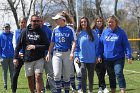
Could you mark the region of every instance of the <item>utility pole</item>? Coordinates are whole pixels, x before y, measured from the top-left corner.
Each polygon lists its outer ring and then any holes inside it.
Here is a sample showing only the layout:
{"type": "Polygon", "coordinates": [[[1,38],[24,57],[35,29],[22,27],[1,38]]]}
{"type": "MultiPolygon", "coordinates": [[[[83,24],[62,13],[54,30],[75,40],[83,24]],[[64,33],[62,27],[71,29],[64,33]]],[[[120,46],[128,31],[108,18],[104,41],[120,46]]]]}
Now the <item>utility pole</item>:
{"type": "Polygon", "coordinates": [[[76,16],[77,28],[79,24],[79,17],[80,19],[83,15],[83,0],[76,0],[76,16]]]}
{"type": "Polygon", "coordinates": [[[79,24],[78,23],[79,19],[78,15],[79,17],[78,10],[78,0],[76,0],[76,20],[77,28],[79,24]]]}

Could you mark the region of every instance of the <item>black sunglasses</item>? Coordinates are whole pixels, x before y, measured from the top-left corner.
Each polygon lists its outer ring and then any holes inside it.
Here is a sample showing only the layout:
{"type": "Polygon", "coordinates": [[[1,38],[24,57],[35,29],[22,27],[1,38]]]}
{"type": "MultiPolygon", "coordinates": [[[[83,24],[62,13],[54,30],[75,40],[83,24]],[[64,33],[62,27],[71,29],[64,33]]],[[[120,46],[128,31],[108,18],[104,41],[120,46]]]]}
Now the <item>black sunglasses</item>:
{"type": "Polygon", "coordinates": [[[40,20],[32,20],[32,22],[40,22],[40,20]]]}

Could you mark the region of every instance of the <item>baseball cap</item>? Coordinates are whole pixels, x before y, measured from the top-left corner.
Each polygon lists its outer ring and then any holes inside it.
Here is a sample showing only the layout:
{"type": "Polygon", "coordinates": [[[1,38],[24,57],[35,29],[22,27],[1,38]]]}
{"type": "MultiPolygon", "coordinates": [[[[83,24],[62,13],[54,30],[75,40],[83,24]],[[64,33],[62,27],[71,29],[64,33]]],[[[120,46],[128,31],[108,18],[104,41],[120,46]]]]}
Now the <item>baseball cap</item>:
{"type": "Polygon", "coordinates": [[[4,26],[5,27],[9,27],[10,29],[10,24],[9,23],[5,23],[4,26]]]}
{"type": "Polygon", "coordinates": [[[66,18],[61,15],[58,14],[54,17],[51,18],[55,20],[60,18],[61,19],[67,20],[66,19],[66,18]]]}

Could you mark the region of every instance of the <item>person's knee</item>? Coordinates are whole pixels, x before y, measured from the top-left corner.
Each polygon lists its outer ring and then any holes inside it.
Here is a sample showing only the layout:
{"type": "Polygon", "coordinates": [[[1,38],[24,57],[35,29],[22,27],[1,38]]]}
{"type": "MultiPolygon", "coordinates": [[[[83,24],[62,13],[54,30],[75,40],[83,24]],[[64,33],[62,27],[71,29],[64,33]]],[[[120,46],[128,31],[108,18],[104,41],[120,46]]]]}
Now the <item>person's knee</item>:
{"type": "Polygon", "coordinates": [[[40,82],[42,77],[42,74],[41,73],[37,73],[36,72],[35,77],[36,82],[40,82]]]}

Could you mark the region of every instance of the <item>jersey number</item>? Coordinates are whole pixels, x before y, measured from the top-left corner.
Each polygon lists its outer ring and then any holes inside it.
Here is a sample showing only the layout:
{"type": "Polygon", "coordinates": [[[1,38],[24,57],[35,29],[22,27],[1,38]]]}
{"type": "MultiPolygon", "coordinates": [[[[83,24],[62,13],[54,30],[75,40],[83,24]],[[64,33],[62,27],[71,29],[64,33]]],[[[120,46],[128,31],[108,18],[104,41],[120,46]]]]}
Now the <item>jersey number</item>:
{"type": "Polygon", "coordinates": [[[65,37],[60,37],[59,40],[59,42],[65,42],[65,37]]]}

